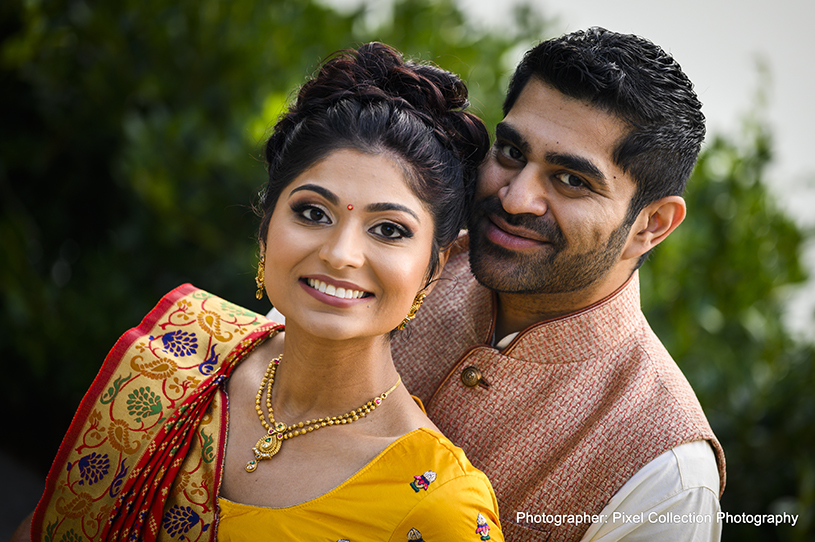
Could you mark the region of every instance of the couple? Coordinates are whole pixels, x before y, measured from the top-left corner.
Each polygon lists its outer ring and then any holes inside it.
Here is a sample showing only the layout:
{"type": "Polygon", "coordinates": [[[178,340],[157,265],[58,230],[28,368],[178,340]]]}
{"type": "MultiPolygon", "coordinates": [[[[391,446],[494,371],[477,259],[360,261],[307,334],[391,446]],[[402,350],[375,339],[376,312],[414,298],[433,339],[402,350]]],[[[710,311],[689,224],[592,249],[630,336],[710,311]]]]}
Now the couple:
{"type": "Polygon", "coordinates": [[[34,539],[247,540],[259,537],[284,540],[603,540],[635,539],[707,540],[719,537],[718,525],[611,520],[643,512],[715,514],[724,477],[724,457],[686,380],[649,328],[640,311],[636,270],[649,251],[680,224],[686,212],[681,195],[705,133],[700,105],[679,66],[659,48],[639,38],[593,29],[544,42],[527,53],[512,79],[493,147],[481,122],[466,111],[466,88],[455,76],[431,66],[406,63],[393,51],[375,43],[333,58],[304,87],[266,145],[270,180],[262,197],[260,288],[286,318],[286,328],[188,285],[173,291],[114,347],[81,407],[57,456],[31,527],[34,539]],[[456,238],[469,217],[469,237],[456,238]]]}

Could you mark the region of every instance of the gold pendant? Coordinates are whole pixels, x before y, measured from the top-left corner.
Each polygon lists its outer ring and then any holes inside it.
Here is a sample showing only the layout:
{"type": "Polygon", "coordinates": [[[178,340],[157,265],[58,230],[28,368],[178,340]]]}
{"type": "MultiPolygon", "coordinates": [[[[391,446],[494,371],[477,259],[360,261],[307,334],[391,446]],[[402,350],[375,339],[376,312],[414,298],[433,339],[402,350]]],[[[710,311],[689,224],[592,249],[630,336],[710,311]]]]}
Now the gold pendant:
{"type": "Polygon", "coordinates": [[[255,459],[248,462],[245,468],[247,472],[253,472],[256,470],[258,462],[264,459],[268,459],[274,456],[280,450],[282,441],[282,433],[278,433],[274,434],[270,433],[260,438],[252,450],[255,456],[255,459]]]}

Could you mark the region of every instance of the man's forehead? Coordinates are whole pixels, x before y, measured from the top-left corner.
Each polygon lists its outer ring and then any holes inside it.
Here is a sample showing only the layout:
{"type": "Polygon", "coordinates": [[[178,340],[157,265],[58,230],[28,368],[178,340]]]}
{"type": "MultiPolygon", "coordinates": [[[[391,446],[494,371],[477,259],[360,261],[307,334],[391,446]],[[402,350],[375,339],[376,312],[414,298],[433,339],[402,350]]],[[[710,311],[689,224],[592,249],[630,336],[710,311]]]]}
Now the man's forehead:
{"type": "Polygon", "coordinates": [[[630,129],[628,124],[614,115],[587,102],[565,95],[550,85],[536,78],[532,78],[525,86],[505,118],[496,129],[496,137],[512,133],[517,142],[528,146],[528,152],[549,152],[553,146],[572,146],[572,153],[578,149],[593,154],[602,154],[610,160],[618,144],[630,129]]]}
{"type": "Polygon", "coordinates": [[[563,168],[593,181],[598,190],[633,192],[636,182],[616,164],[614,157],[618,146],[630,129],[628,124],[612,114],[589,103],[567,96],[541,80],[533,78],[527,84],[506,116],[496,127],[496,140],[513,145],[525,155],[528,161],[555,168],[563,168]]]}

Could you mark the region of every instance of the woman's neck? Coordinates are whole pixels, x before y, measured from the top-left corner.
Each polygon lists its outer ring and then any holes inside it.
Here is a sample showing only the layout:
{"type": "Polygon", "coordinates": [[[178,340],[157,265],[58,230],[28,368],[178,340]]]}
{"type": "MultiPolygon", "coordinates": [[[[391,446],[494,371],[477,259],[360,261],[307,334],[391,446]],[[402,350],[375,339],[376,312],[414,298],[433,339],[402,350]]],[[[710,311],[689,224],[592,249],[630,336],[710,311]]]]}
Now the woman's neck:
{"type": "Polygon", "coordinates": [[[390,354],[390,345],[386,337],[375,337],[342,341],[336,341],[317,338],[294,325],[290,325],[286,328],[284,355],[276,371],[273,389],[273,401],[275,418],[288,424],[326,416],[338,416],[357,408],[389,389],[399,379],[390,354]]]}

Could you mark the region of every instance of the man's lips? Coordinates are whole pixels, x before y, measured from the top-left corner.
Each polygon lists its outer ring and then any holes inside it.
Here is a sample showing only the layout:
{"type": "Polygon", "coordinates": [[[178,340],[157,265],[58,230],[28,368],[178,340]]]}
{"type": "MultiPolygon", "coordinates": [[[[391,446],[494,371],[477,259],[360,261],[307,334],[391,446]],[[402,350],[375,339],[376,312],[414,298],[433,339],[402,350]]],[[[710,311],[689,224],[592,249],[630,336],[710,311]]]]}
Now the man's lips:
{"type": "Polygon", "coordinates": [[[511,225],[501,218],[495,215],[489,215],[485,217],[486,221],[486,236],[492,242],[508,249],[519,250],[534,248],[547,244],[547,241],[540,239],[538,235],[525,229],[516,227],[511,225]]]}

